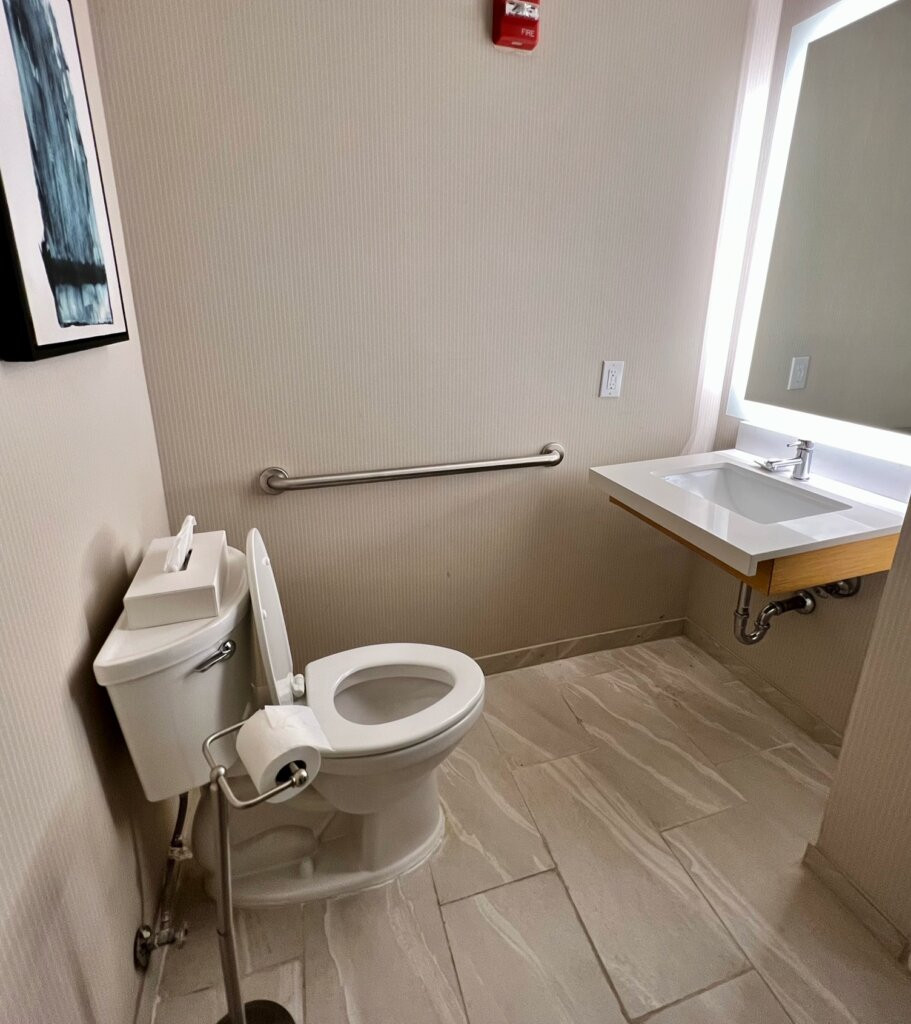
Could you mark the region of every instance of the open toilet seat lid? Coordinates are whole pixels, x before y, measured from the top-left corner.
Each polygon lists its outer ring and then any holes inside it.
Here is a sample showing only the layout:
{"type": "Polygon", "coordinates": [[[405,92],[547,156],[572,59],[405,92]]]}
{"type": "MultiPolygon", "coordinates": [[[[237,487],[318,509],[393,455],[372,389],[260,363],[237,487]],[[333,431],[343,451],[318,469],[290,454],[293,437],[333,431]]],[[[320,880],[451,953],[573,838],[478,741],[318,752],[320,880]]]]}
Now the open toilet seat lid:
{"type": "Polygon", "coordinates": [[[293,664],[284,616],[270,559],[260,532],[255,527],[247,534],[246,549],[247,568],[252,609],[258,641],[272,704],[291,704],[294,700],[292,685],[294,678],[293,664]]]}

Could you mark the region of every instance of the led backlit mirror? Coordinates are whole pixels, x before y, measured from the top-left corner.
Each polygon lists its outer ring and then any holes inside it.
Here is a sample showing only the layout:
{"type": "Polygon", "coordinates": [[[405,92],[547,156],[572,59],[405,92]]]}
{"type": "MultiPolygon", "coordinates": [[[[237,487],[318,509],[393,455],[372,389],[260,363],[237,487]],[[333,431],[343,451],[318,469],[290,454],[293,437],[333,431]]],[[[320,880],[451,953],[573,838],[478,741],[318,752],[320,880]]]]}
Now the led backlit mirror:
{"type": "Polygon", "coordinates": [[[763,204],[766,253],[760,238],[752,272],[753,322],[745,327],[753,339],[741,335],[740,370],[740,397],[746,401],[911,434],[911,1],[840,3],[794,30],[763,204]]]}

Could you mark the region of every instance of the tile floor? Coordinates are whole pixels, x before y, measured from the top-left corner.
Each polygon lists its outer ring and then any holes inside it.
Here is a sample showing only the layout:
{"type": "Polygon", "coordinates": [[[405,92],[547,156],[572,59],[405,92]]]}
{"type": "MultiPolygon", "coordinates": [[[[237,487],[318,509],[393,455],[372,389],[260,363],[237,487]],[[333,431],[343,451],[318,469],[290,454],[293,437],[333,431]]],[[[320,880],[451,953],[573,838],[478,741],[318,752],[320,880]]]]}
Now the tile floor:
{"type": "MultiPolygon", "coordinates": [[[[448,828],[444,843],[428,865],[377,890],[305,906],[237,914],[246,999],[270,997],[284,1003],[299,1024],[611,1024],[647,1020],[652,1024],[902,1024],[911,1023],[911,978],[800,861],[808,840],[815,838],[835,760],[830,754],[688,640],[676,637],[489,676],[486,714],[439,772],[448,828]]],[[[183,894],[192,932],[184,950],[168,952],[154,1024],[213,1024],[223,1012],[212,906],[192,879],[183,894]]]]}

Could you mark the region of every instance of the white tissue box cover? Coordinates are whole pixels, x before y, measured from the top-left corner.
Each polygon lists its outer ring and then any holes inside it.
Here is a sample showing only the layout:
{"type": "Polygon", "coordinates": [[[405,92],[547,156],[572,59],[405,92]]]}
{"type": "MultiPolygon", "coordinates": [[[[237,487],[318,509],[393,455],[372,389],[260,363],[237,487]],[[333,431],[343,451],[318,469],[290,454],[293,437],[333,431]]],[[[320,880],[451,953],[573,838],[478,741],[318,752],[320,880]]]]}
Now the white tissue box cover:
{"type": "Polygon", "coordinates": [[[123,600],[128,628],[135,629],[151,627],[216,616],[220,613],[227,568],[227,547],[225,530],[194,534],[187,569],[175,572],[163,572],[163,566],[173,538],[158,538],[152,541],[123,600]]]}

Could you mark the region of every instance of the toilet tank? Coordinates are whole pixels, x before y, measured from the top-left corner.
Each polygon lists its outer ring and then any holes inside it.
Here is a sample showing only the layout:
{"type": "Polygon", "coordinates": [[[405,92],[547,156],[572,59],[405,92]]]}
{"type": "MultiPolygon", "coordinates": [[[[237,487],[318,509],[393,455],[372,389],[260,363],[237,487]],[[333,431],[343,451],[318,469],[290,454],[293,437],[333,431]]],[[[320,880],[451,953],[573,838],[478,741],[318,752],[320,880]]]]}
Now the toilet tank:
{"type": "MultiPolygon", "coordinates": [[[[151,801],[160,801],[209,782],[209,769],[202,752],[204,738],[243,719],[254,696],[248,588],[244,554],[229,547],[227,579],[221,613],[216,617],[130,630],[122,614],[93,663],[97,682],[107,689],[146,797],[151,801]],[[234,643],[234,652],[206,668],[228,640],[234,643]]],[[[236,761],[233,737],[228,737],[213,746],[213,754],[228,768],[236,761]]]]}

